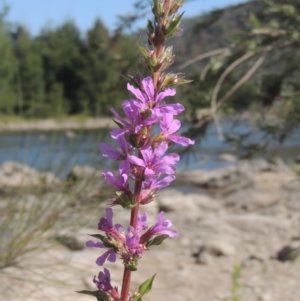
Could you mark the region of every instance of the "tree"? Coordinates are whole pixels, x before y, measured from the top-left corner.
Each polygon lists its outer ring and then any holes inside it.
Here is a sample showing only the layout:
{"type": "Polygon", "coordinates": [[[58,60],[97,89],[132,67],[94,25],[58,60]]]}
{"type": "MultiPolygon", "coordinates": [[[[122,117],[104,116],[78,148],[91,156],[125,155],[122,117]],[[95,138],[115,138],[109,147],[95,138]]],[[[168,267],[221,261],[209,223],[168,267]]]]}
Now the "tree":
{"type": "Polygon", "coordinates": [[[5,11],[0,14],[0,55],[1,59],[0,70],[0,114],[13,114],[15,108],[17,104],[17,92],[14,80],[15,78],[17,67],[13,52],[12,46],[10,38],[9,30],[6,25],[4,18],[5,16],[5,11]]]}
{"type": "Polygon", "coordinates": [[[74,114],[80,112],[83,105],[78,92],[82,84],[82,80],[80,74],[80,69],[83,68],[83,60],[81,54],[81,48],[83,47],[79,31],[73,22],[66,22],[66,23],[54,30],[48,29],[44,29],[37,39],[36,43],[43,62],[45,90],[45,94],[48,95],[47,100],[47,104],[51,107],[58,104],[59,100],[59,107],[63,108],[63,112],[74,114]],[[49,95],[56,95],[57,93],[61,95],[59,98],[54,100],[49,98],[49,95]],[[62,89],[62,91],[58,93],[58,89],[62,89]]]}
{"type": "Polygon", "coordinates": [[[25,116],[35,115],[34,112],[37,108],[42,106],[45,99],[43,75],[44,75],[42,62],[42,58],[38,52],[37,46],[31,38],[29,33],[22,26],[18,26],[15,32],[12,33],[12,40],[14,47],[14,53],[16,60],[16,83],[18,94],[18,110],[20,114],[25,114],[25,116]]]}

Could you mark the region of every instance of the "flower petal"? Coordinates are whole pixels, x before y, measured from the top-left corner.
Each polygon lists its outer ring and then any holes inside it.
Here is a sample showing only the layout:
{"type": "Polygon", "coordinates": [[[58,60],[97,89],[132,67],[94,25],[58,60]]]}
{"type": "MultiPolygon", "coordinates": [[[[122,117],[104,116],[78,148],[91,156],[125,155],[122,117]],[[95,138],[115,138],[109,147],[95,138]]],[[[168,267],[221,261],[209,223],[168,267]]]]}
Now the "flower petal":
{"type": "Polygon", "coordinates": [[[175,143],[181,144],[183,146],[194,145],[195,141],[185,137],[174,135],[170,135],[169,134],[168,139],[175,143]]]}
{"type": "Polygon", "coordinates": [[[104,254],[97,258],[96,263],[97,265],[102,266],[104,263],[108,258],[111,254],[112,250],[109,250],[104,253],[104,254]]]}
{"type": "Polygon", "coordinates": [[[158,94],[157,99],[156,97],[156,102],[161,102],[163,98],[164,99],[166,97],[170,96],[174,96],[176,94],[176,90],[173,88],[168,88],[158,94]]]}
{"type": "Polygon", "coordinates": [[[154,101],[154,96],[155,92],[153,83],[153,79],[150,77],[146,77],[146,78],[142,80],[142,84],[146,94],[147,94],[148,100],[150,100],[154,101]]]}
{"type": "Polygon", "coordinates": [[[105,247],[103,243],[98,241],[97,241],[90,240],[86,242],[86,246],[88,247],[92,247],[103,248],[105,247]]]}
{"type": "Polygon", "coordinates": [[[168,114],[177,115],[184,111],[185,109],[182,104],[177,103],[175,104],[166,104],[158,106],[153,109],[156,115],[161,117],[162,116],[165,114],[168,114]]]}
{"type": "Polygon", "coordinates": [[[145,164],[144,160],[141,159],[135,156],[128,156],[127,159],[128,162],[135,165],[145,167],[145,164]]]}
{"type": "Polygon", "coordinates": [[[144,103],[146,103],[147,100],[146,99],[144,95],[140,90],[141,89],[136,88],[132,85],[128,83],[127,85],[127,89],[136,96],[137,100],[138,99],[144,103]]]}
{"type": "Polygon", "coordinates": [[[122,156],[121,152],[108,145],[107,143],[100,143],[99,146],[103,156],[114,160],[117,160],[122,156]]]}

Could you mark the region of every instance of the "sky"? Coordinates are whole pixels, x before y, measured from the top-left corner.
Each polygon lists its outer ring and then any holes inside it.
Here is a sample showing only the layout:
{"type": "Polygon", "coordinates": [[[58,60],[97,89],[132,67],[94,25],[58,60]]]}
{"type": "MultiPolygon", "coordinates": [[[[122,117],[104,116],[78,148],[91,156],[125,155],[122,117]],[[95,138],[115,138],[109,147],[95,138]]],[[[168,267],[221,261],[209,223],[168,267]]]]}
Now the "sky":
{"type": "MultiPolygon", "coordinates": [[[[137,0],[0,0],[0,4],[7,4],[10,9],[6,19],[11,22],[24,25],[32,35],[37,35],[42,27],[48,26],[55,28],[67,20],[73,20],[83,34],[91,28],[94,22],[97,17],[101,19],[111,32],[115,28],[117,20],[116,16],[120,14],[126,14],[133,10],[133,5],[137,0]]],[[[246,0],[187,0],[183,8],[186,17],[195,16],[213,9],[235,4],[246,0]]]]}

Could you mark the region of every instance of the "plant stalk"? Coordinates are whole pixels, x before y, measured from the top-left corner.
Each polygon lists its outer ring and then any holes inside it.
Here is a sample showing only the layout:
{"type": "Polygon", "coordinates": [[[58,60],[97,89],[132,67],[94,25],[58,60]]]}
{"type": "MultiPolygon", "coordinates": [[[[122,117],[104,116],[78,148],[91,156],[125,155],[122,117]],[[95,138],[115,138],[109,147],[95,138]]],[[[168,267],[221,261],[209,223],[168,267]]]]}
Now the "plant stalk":
{"type": "MultiPolygon", "coordinates": [[[[136,180],[135,185],[134,193],[136,201],[136,205],[131,210],[130,226],[131,226],[136,230],[137,226],[139,209],[140,203],[140,198],[142,187],[142,181],[136,180]]],[[[129,292],[130,288],[131,276],[131,271],[124,267],[123,277],[121,294],[120,301],[128,301],[129,292]]],[[[142,154],[139,150],[139,158],[142,158],[142,154]]]]}

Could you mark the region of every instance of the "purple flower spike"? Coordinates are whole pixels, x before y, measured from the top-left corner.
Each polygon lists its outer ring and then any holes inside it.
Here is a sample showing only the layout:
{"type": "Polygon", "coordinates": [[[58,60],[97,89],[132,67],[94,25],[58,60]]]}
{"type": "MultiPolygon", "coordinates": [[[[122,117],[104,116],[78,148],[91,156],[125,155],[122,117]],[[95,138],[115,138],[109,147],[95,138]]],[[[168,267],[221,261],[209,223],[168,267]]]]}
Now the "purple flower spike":
{"type": "Polygon", "coordinates": [[[167,156],[162,157],[165,153],[167,151],[168,145],[166,142],[161,142],[153,151],[151,145],[141,149],[141,154],[142,152],[143,160],[135,156],[130,156],[127,158],[128,162],[135,165],[145,167],[145,175],[148,176],[155,175],[161,173],[172,175],[176,172],[175,162],[179,161],[179,155],[174,153],[166,155],[167,156]]]}
{"type": "Polygon", "coordinates": [[[173,119],[173,115],[169,114],[165,114],[162,119],[160,123],[160,128],[161,126],[162,133],[166,139],[171,141],[175,143],[181,144],[183,146],[193,145],[195,142],[192,140],[188,138],[184,137],[174,134],[181,126],[181,124],[179,120],[175,120],[173,119]]]}

